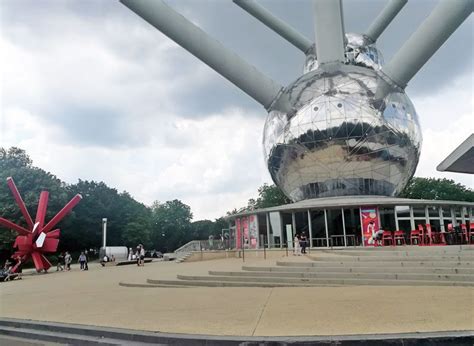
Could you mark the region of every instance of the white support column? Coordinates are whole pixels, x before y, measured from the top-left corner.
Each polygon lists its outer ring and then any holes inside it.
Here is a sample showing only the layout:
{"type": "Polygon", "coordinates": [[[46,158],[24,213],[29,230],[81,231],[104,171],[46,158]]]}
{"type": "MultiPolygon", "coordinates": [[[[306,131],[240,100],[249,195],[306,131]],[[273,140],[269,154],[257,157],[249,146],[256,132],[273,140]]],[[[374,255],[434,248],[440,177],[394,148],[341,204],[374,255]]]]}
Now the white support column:
{"type": "Polygon", "coordinates": [[[439,217],[440,221],[440,227],[442,232],[443,232],[447,231],[445,230],[444,221],[443,211],[441,206],[438,206],[439,217]]]}
{"type": "Polygon", "coordinates": [[[395,222],[396,226],[396,230],[400,230],[398,217],[396,207],[395,205],[394,210],[395,222]]]}
{"type": "Polygon", "coordinates": [[[379,37],[382,33],[388,26],[407,2],[409,0],[390,0],[380,13],[372,23],[366,32],[365,35],[369,38],[375,43],[379,37]]]}
{"type": "Polygon", "coordinates": [[[426,224],[430,224],[429,211],[429,209],[427,205],[425,207],[425,218],[426,224]]]}
{"type": "Polygon", "coordinates": [[[106,241],[107,225],[107,218],[103,218],[102,220],[103,236],[103,247],[105,251],[106,245],[106,241]]]}
{"type": "Polygon", "coordinates": [[[313,0],[313,6],[315,34],[316,53],[320,64],[335,62],[343,63],[345,60],[345,33],[344,28],[342,4],[341,0],[313,0]]]}
{"type": "Polygon", "coordinates": [[[470,0],[440,0],[428,17],[424,20],[418,28],[403,45],[393,57],[390,62],[383,67],[382,72],[384,73],[401,88],[405,88],[407,84],[423,66],[444,43],[464,21],[472,13],[474,6],[474,1],[470,0]]]}
{"type": "Polygon", "coordinates": [[[327,247],[329,248],[329,239],[328,228],[327,215],[327,211],[328,210],[324,209],[325,228],[326,236],[327,247]]]}
{"type": "Polygon", "coordinates": [[[363,228],[363,224],[361,208],[359,208],[360,224],[361,233],[360,236],[361,234],[361,239],[362,247],[365,247],[365,242],[363,228]]]}
{"type": "Polygon", "coordinates": [[[312,47],[313,43],[307,38],[282,20],[275,16],[266,9],[254,1],[252,0],[233,0],[233,2],[263,23],[277,33],[304,53],[307,53],[312,47]]]}
{"type": "Polygon", "coordinates": [[[283,248],[283,244],[284,232],[286,233],[285,226],[283,224],[282,219],[281,212],[277,212],[279,213],[280,225],[280,246],[281,250],[283,248]]]}
{"type": "Polygon", "coordinates": [[[310,243],[310,248],[314,247],[313,246],[313,240],[312,225],[311,212],[308,208],[307,212],[308,220],[309,235],[310,239],[309,245],[310,243]]]}
{"type": "Polygon", "coordinates": [[[267,247],[270,248],[270,227],[269,214],[268,212],[264,215],[266,215],[266,219],[267,233],[267,247]]]}
{"type": "Polygon", "coordinates": [[[415,223],[414,219],[413,206],[410,206],[410,221],[411,229],[414,230],[415,230],[415,223]]]}
{"type": "Polygon", "coordinates": [[[348,247],[347,246],[346,232],[345,223],[344,210],[345,209],[341,208],[342,221],[343,227],[344,244],[344,247],[348,247]]]}
{"type": "Polygon", "coordinates": [[[292,212],[292,237],[293,239],[296,234],[296,223],[295,212],[292,212]]]}
{"type": "Polygon", "coordinates": [[[258,214],[255,214],[256,221],[257,235],[257,240],[256,238],[257,243],[256,245],[256,249],[259,249],[260,247],[260,238],[259,225],[258,214]]]}
{"type": "Polygon", "coordinates": [[[201,29],[170,7],[163,0],[120,0],[123,4],[175,42],[227,79],[258,102],[268,109],[275,99],[281,92],[282,86],[265,75],[236,54],[225,47],[219,42],[210,36],[201,29]]]}

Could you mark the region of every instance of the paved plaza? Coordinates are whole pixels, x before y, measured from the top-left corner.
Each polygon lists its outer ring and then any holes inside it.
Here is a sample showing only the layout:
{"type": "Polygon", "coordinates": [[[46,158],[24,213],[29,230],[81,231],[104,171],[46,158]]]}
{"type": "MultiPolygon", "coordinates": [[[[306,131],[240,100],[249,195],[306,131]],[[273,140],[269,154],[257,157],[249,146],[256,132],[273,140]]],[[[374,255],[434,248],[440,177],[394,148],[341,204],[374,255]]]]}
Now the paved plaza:
{"type": "MultiPolygon", "coordinates": [[[[258,288],[222,287],[196,287],[182,288],[164,287],[137,288],[119,286],[119,282],[142,283],[149,279],[175,279],[177,274],[205,275],[210,270],[239,270],[243,264],[241,259],[225,259],[209,261],[184,263],[156,262],[140,267],[133,265],[104,268],[92,263],[89,271],[81,272],[76,265],[72,271],[26,276],[21,280],[0,284],[0,316],[6,317],[113,327],[162,332],[218,335],[261,336],[333,335],[363,334],[474,330],[474,289],[470,287],[389,286],[303,287],[258,288]]],[[[247,257],[245,265],[274,265],[276,259],[266,260],[247,257]]],[[[286,260],[307,261],[304,257],[285,257],[286,260]]]]}

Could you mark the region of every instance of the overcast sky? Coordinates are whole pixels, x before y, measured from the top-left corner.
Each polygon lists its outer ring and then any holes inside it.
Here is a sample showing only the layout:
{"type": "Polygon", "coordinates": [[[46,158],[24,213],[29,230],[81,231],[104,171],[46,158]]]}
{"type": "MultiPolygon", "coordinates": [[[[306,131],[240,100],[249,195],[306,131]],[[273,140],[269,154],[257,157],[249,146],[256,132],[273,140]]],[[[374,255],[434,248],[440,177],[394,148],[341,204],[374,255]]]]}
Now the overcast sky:
{"type": "MultiPolygon", "coordinates": [[[[26,150],[36,165],[54,174],[68,183],[75,183],[78,179],[103,181],[111,187],[128,191],[138,200],[149,205],[155,200],[164,201],[177,198],[191,206],[195,220],[223,216],[226,211],[246,205],[248,199],[256,196],[258,187],[271,180],[264,164],[261,140],[266,111],[234,86],[167,38],[117,1],[113,0],[50,1],[30,0],[0,0],[0,147],[18,146],[26,150]]],[[[473,20],[471,16],[411,81],[407,89],[419,115],[424,137],[422,153],[416,175],[424,177],[446,177],[474,188],[473,176],[436,172],[436,166],[473,131],[473,20]]],[[[258,22],[230,1],[180,1],[168,1],[178,11],[275,80],[286,85],[301,74],[304,57],[302,53],[258,22]]],[[[435,5],[435,1],[411,0],[379,39],[378,46],[387,62],[435,5]]],[[[264,1],[260,3],[313,40],[311,1],[264,1]]],[[[363,32],[387,1],[344,0],[345,28],[348,32],[363,32]]]]}

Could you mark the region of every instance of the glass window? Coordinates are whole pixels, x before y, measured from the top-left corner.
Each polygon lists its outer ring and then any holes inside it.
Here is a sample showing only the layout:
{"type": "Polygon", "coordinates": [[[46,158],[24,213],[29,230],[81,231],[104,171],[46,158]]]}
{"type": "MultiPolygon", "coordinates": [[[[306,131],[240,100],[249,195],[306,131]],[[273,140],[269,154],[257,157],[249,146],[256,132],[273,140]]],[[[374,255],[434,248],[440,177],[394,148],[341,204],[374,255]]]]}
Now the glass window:
{"type": "Polygon", "coordinates": [[[333,246],[344,246],[343,230],[342,215],[342,209],[328,209],[327,212],[328,230],[329,234],[329,238],[332,239],[333,246]]]}
{"type": "Polygon", "coordinates": [[[324,210],[312,210],[311,213],[312,230],[313,246],[327,246],[326,240],[326,236],[325,221],[324,210]]]}
{"type": "Polygon", "coordinates": [[[433,218],[439,218],[439,208],[436,206],[428,206],[428,211],[430,219],[433,218]]]}
{"type": "Polygon", "coordinates": [[[425,218],[426,216],[425,211],[425,207],[423,206],[413,206],[413,213],[415,218],[425,218]]]}
{"type": "Polygon", "coordinates": [[[399,229],[404,231],[407,235],[411,231],[411,227],[410,220],[399,220],[399,229]]]}
{"type": "Polygon", "coordinates": [[[380,223],[381,229],[388,230],[396,230],[396,227],[394,213],[394,209],[392,208],[379,208],[380,218],[380,223]]]}
{"type": "Polygon", "coordinates": [[[442,210],[443,218],[447,218],[451,219],[451,208],[448,206],[442,206],[441,208],[442,210]]]}
{"type": "Polygon", "coordinates": [[[395,209],[399,218],[402,217],[410,217],[410,207],[408,206],[396,206],[395,209]]]}

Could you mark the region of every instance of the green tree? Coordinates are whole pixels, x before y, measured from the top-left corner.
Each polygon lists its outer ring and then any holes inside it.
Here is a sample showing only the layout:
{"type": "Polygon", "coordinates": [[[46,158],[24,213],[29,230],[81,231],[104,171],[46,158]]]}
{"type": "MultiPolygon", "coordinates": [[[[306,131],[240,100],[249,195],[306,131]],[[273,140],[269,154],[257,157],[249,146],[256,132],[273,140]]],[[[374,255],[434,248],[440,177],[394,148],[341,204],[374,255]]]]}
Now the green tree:
{"type": "Polygon", "coordinates": [[[426,178],[414,177],[405,188],[402,192],[399,197],[415,199],[449,200],[474,202],[474,191],[471,189],[450,179],[446,179],[426,178]]]}
{"type": "Polygon", "coordinates": [[[155,201],[152,206],[152,228],[151,239],[156,248],[166,252],[173,251],[190,240],[192,240],[191,227],[192,214],[189,206],[176,199],[162,203],[155,201]]]}
{"type": "Polygon", "coordinates": [[[263,184],[258,190],[258,196],[257,200],[251,199],[249,201],[249,206],[252,209],[259,209],[272,207],[291,203],[290,199],[284,195],[280,188],[275,185],[263,184]]]}
{"type": "MultiPolygon", "coordinates": [[[[25,151],[15,147],[8,149],[0,148],[0,216],[20,225],[26,226],[26,221],[22,215],[6,183],[7,177],[13,177],[16,185],[20,192],[29,212],[33,219],[35,218],[40,192],[44,190],[49,191],[48,208],[46,218],[48,220],[52,218],[64,205],[68,199],[68,195],[65,187],[66,185],[54,175],[39,168],[32,166],[32,161],[25,151]]],[[[17,234],[16,232],[0,228],[0,250],[11,252],[11,247],[17,234]]]]}

